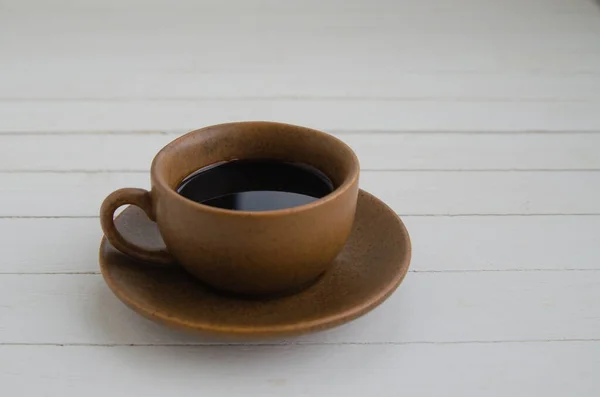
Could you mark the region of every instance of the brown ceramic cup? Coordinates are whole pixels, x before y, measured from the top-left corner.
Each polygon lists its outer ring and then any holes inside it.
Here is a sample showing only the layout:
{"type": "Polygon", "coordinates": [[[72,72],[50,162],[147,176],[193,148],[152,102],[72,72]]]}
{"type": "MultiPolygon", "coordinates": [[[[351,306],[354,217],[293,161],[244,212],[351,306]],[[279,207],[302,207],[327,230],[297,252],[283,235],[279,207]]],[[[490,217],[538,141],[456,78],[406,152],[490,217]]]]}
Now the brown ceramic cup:
{"type": "Polygon", "coordinates": [[[101,225],[107,238],[114,247],[132,257],[143,261],[179,265],[202,281],[218,289],[241,294],[265,294],[289,291],[310,283],[326,270],[343,247],[352,229],[358,194],[359,163],[355,154],[345,143],[325,133],[302,127],[270,122],[240,122],[212,126],[191,132],[171,142],[158,153],[151,166],[151,191],[134,188],[120,189],[112,193],[104,200],[100,212],[101,225]],[[178,194],[176,190],[184,178],[199,169],[211,164],[235,159],[275,159],[309,164],[324,172],[334,184],[333,192],[311,203],[286,209],[258,212],[221,209],[197,203],[178,194]],[[126,204],[138,205],[157,225],[168,250],[152,251],[136,245],[123,237],[116,228],[113,219],[115,209],[126,204]]]}

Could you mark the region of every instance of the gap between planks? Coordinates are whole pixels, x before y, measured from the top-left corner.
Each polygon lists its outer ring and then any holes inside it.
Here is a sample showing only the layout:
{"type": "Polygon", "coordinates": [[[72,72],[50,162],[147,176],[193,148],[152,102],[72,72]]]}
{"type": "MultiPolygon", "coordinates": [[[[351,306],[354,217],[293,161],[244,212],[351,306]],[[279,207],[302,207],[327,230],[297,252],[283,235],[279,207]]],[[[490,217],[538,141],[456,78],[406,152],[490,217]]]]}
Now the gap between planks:
{"type": "MultiPolygon", "coordinates": [[[[402,218],[408,217],[525,217],[548,216],[554,216],[558,217],[563,216],[580,216],[584,217],[589,216],[600,216],[600,213],[526,213],[522,214],[514,213],[476,213],[454,214],[396,214],[402,218]]],[[[46,215],[0,215],[0,219],[97,219],[100,217],[96,215],[58,215],[54,216],[46,215]]]]}
{"type": "Polygon", "coordinates": [[[563,343],[586,342],[591,343],[600,342],[599,338],[582,339],[578,338],[573,339],[569,338],[562,339],[535,339],[513,340],[473,341],[418,341],[396,342],[319,342],[286,341],[279,343],[260,342],[218,343],[188,343],[184,344],[164,343],[125,343],[121,344],[117,343],[38,343],[0,342],[0,346],[29,346],[52,347],[174,347],[181,348],[192,347],[196,348],[231,347],[240,347],[244,346],[263,347],[304,346],[385,346],[422,345],[473,345],[506,344],[549,343],[563,343]]]}
{"type": "MultiPolygon", "coordinates": [[[[336,135],[360,135],[373,133],[382,134],[404,135],[417,134],[453,134],[476,135],[499,134],[506,135],[555,134],[600,134],[600,130],[579,130],[575,129],[571,130],[468,130],[388,130],[382,129],[370,130],[360,129],[356,130],[342,129],[327,129],[325,132],[336,135]]],[[[176,136],[185,134],[195,130],[193,129],[157,130],[145,130],[95,130],[67,131],[58,130],[36,131],[0,131],[0,136],[40,136],[63,135],[131,135],[135,136],[142,135],[172,135],[176,136]]],[[[254,120],[241,120],[238,122],[247,121],[256,121],[254,120]]]]}
{"type": "Polygon", "coordinates": [[[426,102],[437,101],[442,103],[449,102],[514,103],[585,103],[600,104],[600,99],[587,99],[541,98],[520,98],[500,97],[496,98],[478,97],[453,97],[421,96],[351,96],[270,96],[256,97],[252,96],[228,97],[224,96],[206,97],[185,96],[177,97],[140,97],[115,97],[111,98],[101,97],[97,98],[91,97],[56,97],[38,98],[16,97],[0,97],[0,103],[7,102],[90,102],[126,103],[143,101],[148,102],[218,102],[241,101],[263,102],[274,101],[311,101],[315,102],[324,101],[355,102],[371,101],[388,102],[401,102],[405,101],[416,102],[426,102]]]}
{"type": "MultiPolygon", "coordinates": [[[[541,168],[537,169],[525,168],[503,169],[499,168],[481,169],[447,168],[429,168],[425,169],[397,168],[382,169],[378,168],[361,168],[361,171],[376,172],[467,172],[538,172],[542,173],[565,172],[599,172],[600,168],[594,168],[558,169],[551,169],[541,168]]],[[[7,169],[5,170],[0,170],[0,174],[107,174],[114,173],[145,174],[150,170],[130,169],[99,169],[95,170],[77,169],[58,170],[44,169],[7,169]]]]}
{"type": "MultiPolygon", "coordinates": [[[[460,269],[438,270],[408,270],[409,273],[482,273],[515,272],[525,272],[529,273],[534,272],[595,272],[600,271],[600,269],[572,268],[557,269],[545,268],[526,269],[510,268],[508,269],[460,269]]],[[[42,272],[0,272],[0,277],[5,276],[26,276],[43,275],[58,276],[62,275],[83,276],[91,275],[92,276],[101,275],[101,271],[82,271],[42,272]]]]}
{"type": "MultiPolygon", "coordinates": [[[[479,213],[457,214],[396,214],[402,218],[408,217],[525,217],[548,216],[554,216],[558,217],[563,216],[580,216],[584,217],[589,216],[600,216],[600,212],[598,213],[528,213],[524,214],[508,213],[499,214],[493,213],[479,213]]],[[[0,215],[0,219],[97,219],[100,217],[96,215],[58,215],[54,216],[40,215],[0,215]]]]}

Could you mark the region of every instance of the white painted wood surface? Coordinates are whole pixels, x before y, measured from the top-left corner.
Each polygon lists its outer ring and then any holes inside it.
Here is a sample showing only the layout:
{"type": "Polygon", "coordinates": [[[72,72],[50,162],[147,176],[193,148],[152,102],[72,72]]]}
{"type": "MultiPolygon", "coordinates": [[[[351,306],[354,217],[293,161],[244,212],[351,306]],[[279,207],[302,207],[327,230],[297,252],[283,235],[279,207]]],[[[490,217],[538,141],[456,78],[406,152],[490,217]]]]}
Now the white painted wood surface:
{"type": "Polygon", "coordinates": [[[330,130],[375,131],[405,130],[418,131],[479,131],[483,130],[500,131],[595,131],[600,123],[600,114],[597,102],[571,102],[504,101],[488,103],[484,101],[400,100],[387,100],[293,99],[183,100],[16,100],[0,101],[0,132],[32,132],[55,131],[77,132],[82,130],[105,131],[139,130],[144,131],[192,130],[200,125],[242,120],[273,120],[330,130]]]}
{"type": "Polygon", "coordinates": [[[595,0],[407,0],[209,1],[26,0],[17,2],[0,1],[0,373],[0,383],[6,395],[136,395],[385,396],[596,396],[600,394],[600,135],[600,5],[595,0]],[[363,171],[360,186],[382,198],[402,216],[412,236],[414,253],[410,274],[397,292],[377,310],[342,328],[294,339],[232,343],[192,337],[153,324],[124,307],[110,292],[98,274],[97,251],[101,233],[96,215],[102,198],[115,188],[126,186],[148,187],[148,166],[157,149],[184,132],[210,124],[242,119],[267,119],[300,124],[332,132],[358,152],[363,171]]]}
{"type": "MultiPolygon", "coordinates": [[[[600,171],[524,172],[487,171],[477,172],[452,171],[362,171],[360,184],[362,188],[378,196],[399,213],[406,215],[471,215],[475,214],[492,215],[521,214],[525,215],[542,214],[600,214],[600,201],[598,197],[600,186],[600,171]]],[[[63,216],[78,217],[96,216],[103,198],[117,188],[127,186],[149,188],[150,178],[147,172],[118,172],[112,173],[96,172],[33,172],[19,173],[0,173],[0,217],[24,217],[28,216],[49,217],[63,216]]]]}
{"type": "MultiPolygon", "coordinates": [[[[600,243],[600,215],[570,216],[564,215],[524,216],[520,215],[502,216],[402,216],[402,218],[412,236],[413,256],[410,271],[473,271],[542,270],[598,270],[598,247],[600,243]]],[[[35,217],[0,217],[0,235],[4,237],[3,248],[4,258],[0,272],[15,274],[98,272],[97,257],[98,242],[102,235],[97,218],[35,217]],[[22,249],[30,244],[36,249],[22,249]]]]}
{"type": "MultiPolygon", "coordinates": [[[[359,157],[362,170],[441,170],[445,171],[454,170],[600,170],[600,156],[596,150],[600,145],[600,134],[580,133],[559,134],[553,133],[528,134],[524,133],[480,133],[476,134],[443,132],[433,133],[405,133],[401,132],[385,133],[370,132],[366,133],[332,133],[352,147],[359,157]]],[[[1,137],[0,156],[0,171],[147,171],[154,155],[165,145],[180,135],[155,133],[137,134],[101,134],[65,134],[5,135],[1,137]]]]}
{"type": "MultiPolygon", "coordinates": [[[[550,340],[588,340],[597,338],[600,327],[600,307],[597,303],[597,286],[600,281],[600,273],[595,271],[512,271],[490,272],[413,272],[407,276],[405,285],[378,309],[348,325],[329,331],[294,339],[293,343],[358,343],[471,342],[550,340]]],[[[165,344],[208,343],[195,337],[188,337],[149,322],[132,312],[111,295],[99,274],[59,275],[14,275],[3,275],[0,279],[0,316],[6,321],[0,332],[0,339],[10,344],[165,344]]]]}
{"type": "Polygon", "coordinates": [[[529,343],[347,345],[219,346],[121,346],[117,347],[91,346],[0,346],[0,379],[7,390],[17,390],[25,395],[39,395],[40,391],[57,390],[73,393],[84,392],[89,396],[142,394],[146,396],[183,395],[237,395],[267,396],[296,395],[360,396],[371,392],[388,396],[407,395],[428,397],[434,395],[482,395],[527,397],[533,395],[562,395],[595,396],[598,387],[594,382],[573,381],[593,378],[599,362],[600,347],[598,343],[561,341],[529,343]]]}

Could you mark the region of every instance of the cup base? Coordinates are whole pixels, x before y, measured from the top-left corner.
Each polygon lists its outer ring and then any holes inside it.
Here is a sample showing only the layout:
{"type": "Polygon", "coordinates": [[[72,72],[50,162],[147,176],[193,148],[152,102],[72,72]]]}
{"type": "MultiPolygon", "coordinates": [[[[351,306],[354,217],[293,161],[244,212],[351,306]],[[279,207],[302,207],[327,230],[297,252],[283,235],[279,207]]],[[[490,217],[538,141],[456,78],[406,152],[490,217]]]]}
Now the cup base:
{"type": "Polygon", "coordinates": [[[305,291],[317,283],[327,272],[327,270],[312,279],[299,285],[287,288],[280,291],[263,293],[246,293],[234,292],[212,286],[199,280],[197,281],[202,284],[202,287],[225,298],[249,300],[271,300],[285,298],[305,291]]]}

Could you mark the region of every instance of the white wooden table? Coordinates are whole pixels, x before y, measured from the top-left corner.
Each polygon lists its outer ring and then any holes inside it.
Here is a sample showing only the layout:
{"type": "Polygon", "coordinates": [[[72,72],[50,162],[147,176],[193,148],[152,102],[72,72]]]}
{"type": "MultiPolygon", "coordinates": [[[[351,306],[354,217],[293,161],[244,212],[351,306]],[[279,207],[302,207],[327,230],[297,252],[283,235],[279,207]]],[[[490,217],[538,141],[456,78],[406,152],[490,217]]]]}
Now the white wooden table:
{"type": "Polygon", "coordinates": [[[590,0],[317,0],[289,2],[275,0],[170,2],[157,0],[1,1],[0,12],[0,383],[3,396],[246,396],[599,396],[600,389],[600,5],[590,0]],[[326,130],[347,141],[357,152],[364,168],[361,187],[381,197],[402,215],[413,238],[414,252],[411,271],[398,291],[378,309],[353,323],[331,331],[273,343],[221,344],[172,331],[144,320],[123,306],[109,291],[98,272],[97,251],[101,234],[97,214],[101,199],[118,186],[149,187],[147,171],[155,151],[183,132],[210,124],[247,119],[279,120],[326,130]]]}

